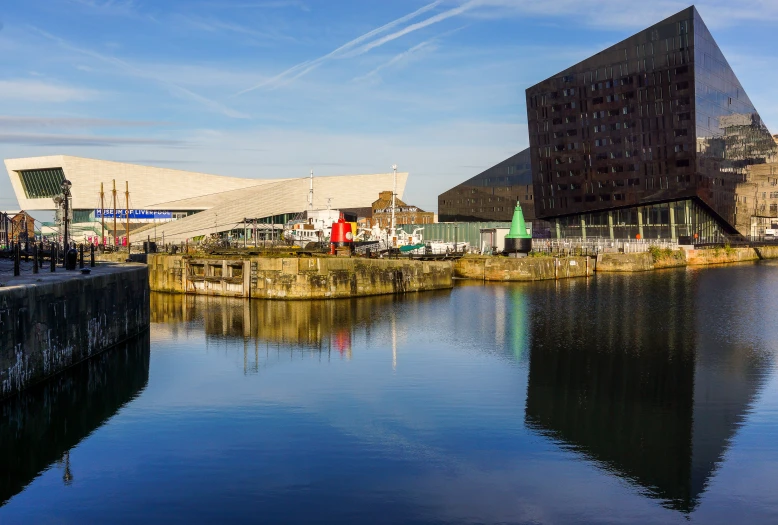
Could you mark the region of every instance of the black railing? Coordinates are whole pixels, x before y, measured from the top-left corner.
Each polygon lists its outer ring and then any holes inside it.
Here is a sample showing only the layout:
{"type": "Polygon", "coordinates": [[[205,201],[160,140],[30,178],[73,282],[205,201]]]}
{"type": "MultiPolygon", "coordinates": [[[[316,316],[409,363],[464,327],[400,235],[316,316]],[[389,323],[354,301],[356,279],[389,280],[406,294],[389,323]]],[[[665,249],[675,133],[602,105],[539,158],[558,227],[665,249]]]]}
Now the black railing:
{"type": "Polygon", "coordinates": [[[88,262],[90,267],[95,267],[95,247],[91,245],[78,245],[72,244],[67,251],[55,243],[36,243],[12,242],[0,250],[0,275],[12,276],[20,276],[24,274],[36,274],[44,271],[55,272],[58,266],[74,271],[78,265],[82,270],[88,262]]]}

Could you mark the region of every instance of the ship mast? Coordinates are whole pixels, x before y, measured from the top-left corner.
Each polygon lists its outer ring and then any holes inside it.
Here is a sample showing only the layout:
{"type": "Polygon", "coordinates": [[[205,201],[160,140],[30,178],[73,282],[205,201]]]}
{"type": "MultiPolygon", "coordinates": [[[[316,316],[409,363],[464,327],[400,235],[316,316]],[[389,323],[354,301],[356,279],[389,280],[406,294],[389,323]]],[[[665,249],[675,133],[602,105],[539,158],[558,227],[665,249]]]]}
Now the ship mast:
{"type": "Polygon", "coordinates": [[[396,178],[397,172],[397,166],[395,163],[392,167],[393,171],[393,190],[392,194],[391,217],[391,241],[392,247],[396,247],[396,232],[395,209],[395,198],[397,190],[397,182],[396,178]]]}

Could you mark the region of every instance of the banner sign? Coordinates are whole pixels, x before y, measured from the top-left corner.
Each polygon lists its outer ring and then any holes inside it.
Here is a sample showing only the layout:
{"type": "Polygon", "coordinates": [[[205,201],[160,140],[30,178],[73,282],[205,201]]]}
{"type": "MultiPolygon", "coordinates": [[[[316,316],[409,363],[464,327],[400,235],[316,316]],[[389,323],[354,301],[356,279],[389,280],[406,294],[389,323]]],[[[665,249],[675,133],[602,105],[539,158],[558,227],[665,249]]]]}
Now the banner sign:
{"type": "MultiPolygon", "coordinates": [[[[150,210],[139,210],[131,209],[129,212],[129,220],[159,220],[172,219],[173,215],[171,211],[150,210]]],[[[127,219],[127,210],[123,209],[116,209],[116,219],[127,219]]],[[[104,219],[114,219],[114,213],[113,209],[104,209],[104,219]]],[[[95,209],[95,218],[99,219],[103,217],[100,209],[95,209]]]]}

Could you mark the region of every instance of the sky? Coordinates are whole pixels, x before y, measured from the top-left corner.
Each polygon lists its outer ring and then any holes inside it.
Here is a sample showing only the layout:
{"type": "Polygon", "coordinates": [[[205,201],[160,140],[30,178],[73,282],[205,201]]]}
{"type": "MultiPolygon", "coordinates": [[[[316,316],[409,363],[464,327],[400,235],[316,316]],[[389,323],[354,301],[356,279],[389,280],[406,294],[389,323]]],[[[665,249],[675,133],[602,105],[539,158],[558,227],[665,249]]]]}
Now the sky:
{"type": "MultiPolygon", "coordinates": [[[[393,163],[410,175],[403,200],[431,211],[437,210],[437,195],[527,147],[524,89],[690,5],[674,0],[635,2],[620,0],[210,0],[6,0],[0,4],[0,158],[64,154],[241,177],[268,178],[335,175],[390,172],[393,163]]],[[[708,0],[695,4],[771,132],[778,133],[778,111],[771,95],[778,82],[777,47],[771,45],[778,16],[776,0],[708,0]]],[[[0,174],[0,209],[18,208],[7,174],[0,174]]]]}

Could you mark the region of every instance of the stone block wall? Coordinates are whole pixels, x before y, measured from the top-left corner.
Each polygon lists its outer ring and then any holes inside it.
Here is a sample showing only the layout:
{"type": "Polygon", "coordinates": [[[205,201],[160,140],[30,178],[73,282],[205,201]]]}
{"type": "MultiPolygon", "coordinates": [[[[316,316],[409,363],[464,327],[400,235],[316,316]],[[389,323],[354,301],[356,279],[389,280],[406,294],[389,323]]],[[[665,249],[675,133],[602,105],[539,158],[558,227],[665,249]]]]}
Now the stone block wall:
{"type": "Polygon", "coordinates": [[[89,276],[72,273],[58,273],[36,282],[14,285],[12,280],[0,289],[0,398],[12,395],[100,352],[147,330],[149,325],[149,295],[147,267],[142,265],[127,265],[108,269],[99,269],[89,276]]]}
{"type": "Polygon", "coordinates": [[[620,253],[606,253],[597,255],[596,262],[596,272],[631,272],[648,271],[654,269],[654,261],[651,253],[630,253],[626,254],[620,253]]]}
{"type": "Polygon", "coordinates": [[[452,288],[453,284],[453,267],[451,262],[344,258],[296,259],[262,259],[252,260],[252,265],[256,263],[256,273],[252,266],[251,297],[271,299],[310,299],[354,297],[452,288]]]}
{"type": "Polygon", "coordinates": [[[461,278],[476,279],[488,281],[529,281],[548,280],[577,277],[583,277],[594,274],[594,260],[586,257],[527,257],[521,258],[499,257],[466,257],[455,261],[455,275],[461,278]]]}
{"type": "Polygon", "coordinates": [[[325,257],[309,258],[255,257],[231,260],[213,258],[205,259],[157,254],[149,256],[149,283],[152,291],[206,295],[224,295],[265,299],[316,299],[354,297],[453,288],[453,264],[448,261],[422,261],[325,257]],[[223,268],[218,275],[211,275],[210,267],[223,268]],[[240,266],[240,277],[233,276],[230,272],[240,266]]]}
{"type": "Polygon", "coordinates": [[[149,254],[147,260],[149,275],[149,287],[153,291],[172,293],[185,293],[185,278],[186,269],[185,256],[181,255],[153,254],[149,254]]]}

